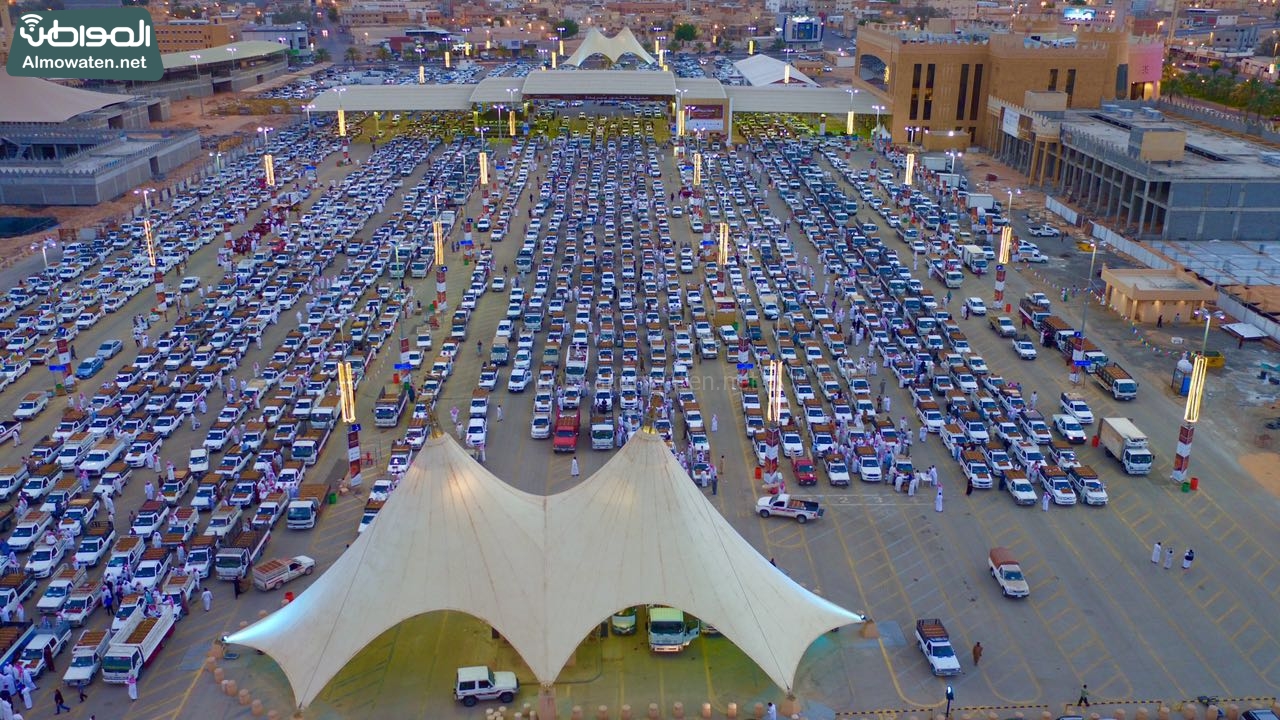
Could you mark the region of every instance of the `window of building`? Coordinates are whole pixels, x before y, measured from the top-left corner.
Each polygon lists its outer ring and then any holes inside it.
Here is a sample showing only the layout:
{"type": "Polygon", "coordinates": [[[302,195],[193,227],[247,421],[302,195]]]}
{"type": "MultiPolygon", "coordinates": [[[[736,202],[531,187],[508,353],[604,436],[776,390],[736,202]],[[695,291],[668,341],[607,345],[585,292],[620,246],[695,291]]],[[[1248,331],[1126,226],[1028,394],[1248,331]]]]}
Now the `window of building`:
{"type": "Polygon", "coordinates": [[[927,121],[932,119],[932,99],[936,69],[936,65],[931,63],[927,67],[925,86],[923,110],[923,119],[927,121]]]}
{"type": "Polygon", "coordinates": [[[960,74],[957,101],[955,116],[957,120],[963,120],[965,117],[965,109],[968,87],[970,68],[970,64],[962,64],[960,74]]]}
{"type": "Polygon", "coordinates": [[[1068,69],[1065,90],[1067,97],[1067,104],[1069,108],[1072,104],[1072,101],[1076,79],[1076,69],[1068,69]]]}
{"type": "Polygon", "coordinates": [[[911,99],[909,108],[909,120],[917,120],[919,115],[920,86],[923,67],[920,63],[913,66],[911,90],[911,99]]]}
{"type": "Polygon", "coordinates": [[[982,96],[983,64],[976,64],[975,69],[973,89],[971,94],[970,109],[970,121],[977,121],[978,117],[980,100],[982,96]]]}
{"type": "Polygon", "coordinates": [[[1059,76],[1059,70],[1055,68],[1049,70],[1049,81],[1047,89],[1050,92],[1055,92],[1057,88],[1059,76]]]}

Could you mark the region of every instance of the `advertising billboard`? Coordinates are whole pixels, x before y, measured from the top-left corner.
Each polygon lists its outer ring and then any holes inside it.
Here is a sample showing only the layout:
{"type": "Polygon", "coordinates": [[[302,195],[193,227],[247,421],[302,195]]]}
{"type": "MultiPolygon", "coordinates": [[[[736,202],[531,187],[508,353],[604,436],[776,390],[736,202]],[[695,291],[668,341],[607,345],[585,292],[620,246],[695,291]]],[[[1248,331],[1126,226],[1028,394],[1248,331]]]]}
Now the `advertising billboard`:
{"type": "Polygon", "coordinates": [[[721,133],[725,132],[724,111],[724,106],[717,104],[685,106],[686,116],[685,128],[689,132],[717,132],[721,133]]]}
{"type": "Polygon", "coordinates": [[[803,16],[787,16],[783,26],[783,40],[787,43],[821,43],[823,36],[823,27],[821,19],[817,17],[803,16]]]}
{"type": "Polygon", "coordinates": [[[1078,6],[1069,6],[1063,9],[1064,20],[1068,22],[1086,22],[1095,20],[1096,16],[1096,9],[1092,7],[1078,6]]]}

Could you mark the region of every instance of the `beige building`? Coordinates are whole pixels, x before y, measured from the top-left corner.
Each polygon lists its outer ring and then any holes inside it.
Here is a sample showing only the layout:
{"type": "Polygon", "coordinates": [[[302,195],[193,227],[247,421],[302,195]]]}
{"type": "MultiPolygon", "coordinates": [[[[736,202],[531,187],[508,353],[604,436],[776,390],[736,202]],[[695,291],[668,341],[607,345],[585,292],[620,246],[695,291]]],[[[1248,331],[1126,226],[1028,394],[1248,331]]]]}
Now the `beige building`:
{"type": "Polygon", "coordinates": [[[974,144],[988,145],[1000,128],[1001,104],[1022,105],[1030,92],[1062,93],[1067,108],[1095,108],[1107,101],[1155,95],[1161,67],[1147,58],[1150,42],[1132,39],[1126,26],[1062,26],[1057,16],[1019,16],[1008,31],[970,30],[948,19],[931,21],[928,31],[883,25],[865,26],[858,32],[858,74],[853,86],[883,98],[893,117],[889,127],[895,142],[914,142],[934,150],[974,144]],[[1131,53],[1141,60],[1141,70],[1131,67],[1131,53]]]}
{"type": "Polygon", "coordinates": [[[166,23],[157,23],[154,27],[158,48],[161,54],[199,50],[227,45],[233,41],[232,34],[230,26],[203,20],[174,20],[166,23]]]}

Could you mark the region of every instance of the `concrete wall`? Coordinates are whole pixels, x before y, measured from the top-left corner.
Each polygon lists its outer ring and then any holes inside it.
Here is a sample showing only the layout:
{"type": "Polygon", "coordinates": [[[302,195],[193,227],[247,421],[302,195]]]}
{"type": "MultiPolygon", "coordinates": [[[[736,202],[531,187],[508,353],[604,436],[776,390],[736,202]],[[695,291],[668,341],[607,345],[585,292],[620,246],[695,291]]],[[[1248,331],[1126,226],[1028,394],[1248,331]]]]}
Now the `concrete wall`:
{"type": "Polygon", "coordinates": [[[0,204],[25,205],[94,205],[121,197],[139,185],[151,182],[161,175],[171,172],[202,154],[199,135],[193,131],[172,137],[157,146],[136,154],[112,161],[94,170],[79,171],[55,167],[34,168],[29,170],[16,169],[0,172],[0,204]]]}

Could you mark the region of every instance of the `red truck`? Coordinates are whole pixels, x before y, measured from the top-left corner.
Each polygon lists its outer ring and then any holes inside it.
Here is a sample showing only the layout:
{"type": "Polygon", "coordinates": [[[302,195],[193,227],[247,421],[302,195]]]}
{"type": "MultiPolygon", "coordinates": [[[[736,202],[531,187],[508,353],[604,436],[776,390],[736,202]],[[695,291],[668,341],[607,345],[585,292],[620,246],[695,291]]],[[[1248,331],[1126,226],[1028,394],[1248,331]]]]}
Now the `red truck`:
{"type": "Polygon", "coordinates": [[[576,452],[580,427],[580,411],[575,411],[573,415],[563,414],[558,415],[555,424],[553,434],[553,450],[557,453],[572,453],[576,452]]]}

